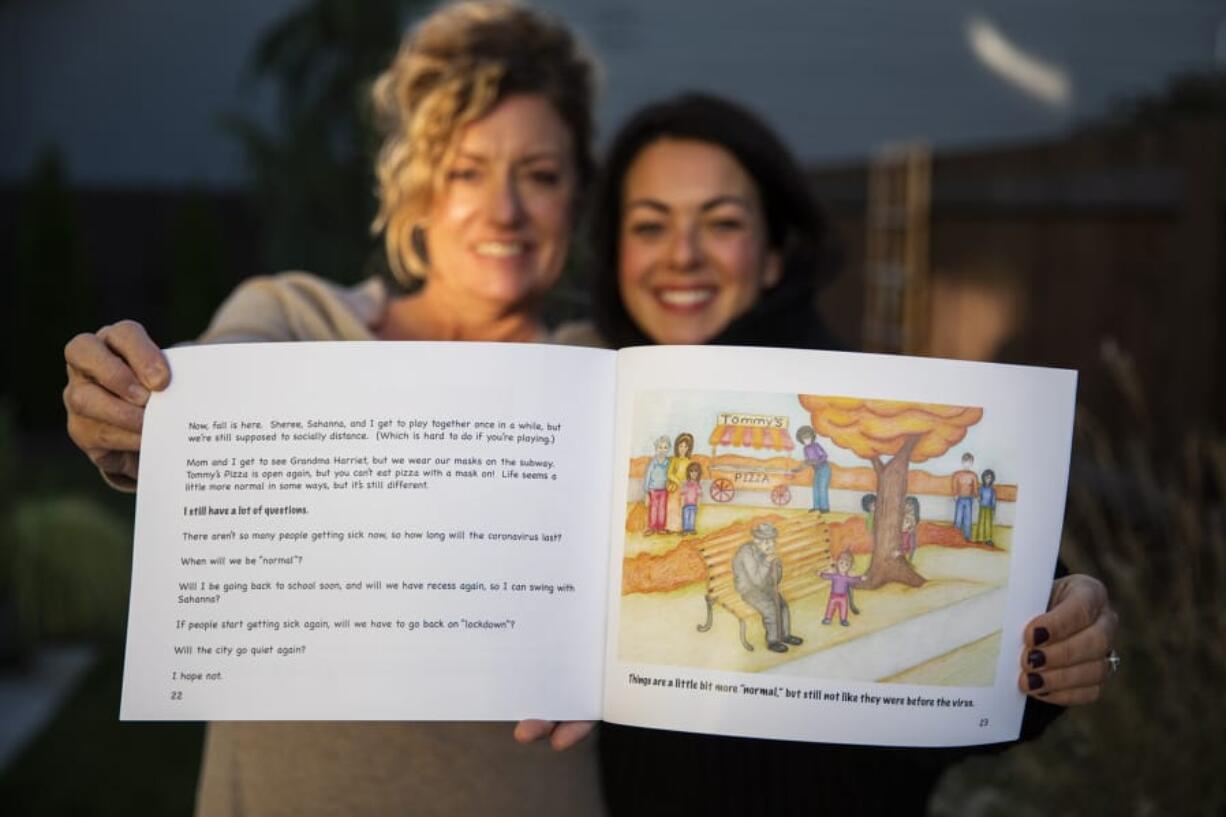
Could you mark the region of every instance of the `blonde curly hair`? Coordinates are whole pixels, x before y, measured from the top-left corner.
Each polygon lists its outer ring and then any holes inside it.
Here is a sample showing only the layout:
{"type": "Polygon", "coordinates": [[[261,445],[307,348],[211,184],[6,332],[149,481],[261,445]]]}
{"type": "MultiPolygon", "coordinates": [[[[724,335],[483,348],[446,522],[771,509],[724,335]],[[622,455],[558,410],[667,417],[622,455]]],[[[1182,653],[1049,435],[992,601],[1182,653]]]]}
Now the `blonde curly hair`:
{"type": "Polygon", "coordinates": [[[375,165],[379,209],[371,230],[383,234],[389,264],[397,280],[406,285],[423,276],[428,265],[420,226],[430,210],[459,130],[487,114],[504,98],[519,93],[543,94],[552,104],[570,130],[580,191],[585,188],[595,169],[591,151],[593,90],[596,67],[585,49],[560,21],[511,2],[474,0],[442,6],[408,33],[388,69],[377,78],[371,91],[376,123],[382,138],[375,165]]]}

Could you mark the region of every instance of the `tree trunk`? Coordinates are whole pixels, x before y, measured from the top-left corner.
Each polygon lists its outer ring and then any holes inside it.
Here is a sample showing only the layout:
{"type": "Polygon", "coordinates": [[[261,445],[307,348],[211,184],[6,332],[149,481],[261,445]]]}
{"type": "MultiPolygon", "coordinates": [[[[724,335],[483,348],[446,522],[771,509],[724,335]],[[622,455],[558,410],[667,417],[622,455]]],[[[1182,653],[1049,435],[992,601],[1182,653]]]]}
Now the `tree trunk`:
{"type": "Polygon", "coordinates": [[[883,465],[879,457],[872,462],[877,478],[877,498],[873,550],[864,588],[871,589],[892,582],[897,582],[918,587],[926,581],[899,552],[901,548],[902,526],[906,497],[910,454],[923,435],[910,435],[900,451],[883,465]]]}

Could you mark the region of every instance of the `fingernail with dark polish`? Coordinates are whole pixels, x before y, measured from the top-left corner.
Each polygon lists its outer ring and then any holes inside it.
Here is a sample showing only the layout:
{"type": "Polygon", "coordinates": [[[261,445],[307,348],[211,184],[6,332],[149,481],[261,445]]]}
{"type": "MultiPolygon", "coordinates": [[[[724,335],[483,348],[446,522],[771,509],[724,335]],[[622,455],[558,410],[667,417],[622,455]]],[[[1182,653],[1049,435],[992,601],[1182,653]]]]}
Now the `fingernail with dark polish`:
{"type": "Polygon", "coordinates": [[[1037,673],[1027,673],[1027,682],[1029,690],[1033,691],[1042,687],[1044,682],[1042,676],[1037,673]]]}
{"type": "Polygon", "coordinates": [[[1027,661],[1032,668],[1040,668],[1044,666],[1046,662],[1045,654],[1041,650],[1033,649],[1028,654],[1027,661]]]}
{"type": "Polygon", "coordinates": [[[1041,645],[1047,642],[1050,638],[1050,632],[1044,627],[1036,627],[1034,631],[1034,641],[1035,645],[1041,645]]]}

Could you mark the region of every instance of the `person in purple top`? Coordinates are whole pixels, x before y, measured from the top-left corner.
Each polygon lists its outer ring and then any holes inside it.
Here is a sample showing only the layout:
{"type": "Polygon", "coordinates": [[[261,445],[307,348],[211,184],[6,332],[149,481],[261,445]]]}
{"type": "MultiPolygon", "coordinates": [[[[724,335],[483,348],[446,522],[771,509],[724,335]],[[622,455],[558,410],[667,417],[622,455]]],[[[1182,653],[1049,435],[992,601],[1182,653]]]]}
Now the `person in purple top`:
{"type": "Polygon", "coordinates": [[[813,504],[811,510],[825,513],[829,511],[829,488],[831,477],[831,469],[826,451],[816,440],[816,434],[813,428],[809,426],[801,426],[796,433],[796,439],[803,444],[803,456],[805,463],[813,468],[813,504]]]}
{"type": "Polygon", "coordinates": [[[820,573],[821,577],[830,580],[831,584],[830,594],[822,624],[829,625],[832,620],[833,613],[837,610],[840,616],[840,622],[842,626],[849,626],[848,615],[848,598],[851,587],[864,582],[863,575],[853,576],[848,573],[854,560],[850,551],[843,551],[836,560],[836,569],[833,573],[829,571],[820,573]]]}

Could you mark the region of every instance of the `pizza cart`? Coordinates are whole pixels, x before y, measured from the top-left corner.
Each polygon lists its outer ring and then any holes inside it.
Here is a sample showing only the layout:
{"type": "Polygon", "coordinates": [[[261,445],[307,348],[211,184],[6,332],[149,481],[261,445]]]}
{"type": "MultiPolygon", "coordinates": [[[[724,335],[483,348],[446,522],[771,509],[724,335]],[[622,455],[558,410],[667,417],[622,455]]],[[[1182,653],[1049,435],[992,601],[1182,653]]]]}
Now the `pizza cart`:
{"type": "Polygon", "coordinates": [[[720,457],[719,449],[751,449],[770,452],[789,457],[796,445],[789,432],[789,418],[785,415],[767,415],[732,412],[721,412],[708,440],[711,449],[709,495],[717,503],[728,503],[741,491],[768,491],[772,504],[785,507],[791,500],[791,486],[796,476],[805,466],[801,465],[782,466],[769,464],[770,458],[754,464],[751,457],[739,454],[720,457]]]}

